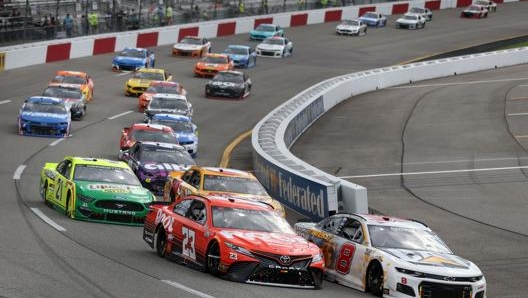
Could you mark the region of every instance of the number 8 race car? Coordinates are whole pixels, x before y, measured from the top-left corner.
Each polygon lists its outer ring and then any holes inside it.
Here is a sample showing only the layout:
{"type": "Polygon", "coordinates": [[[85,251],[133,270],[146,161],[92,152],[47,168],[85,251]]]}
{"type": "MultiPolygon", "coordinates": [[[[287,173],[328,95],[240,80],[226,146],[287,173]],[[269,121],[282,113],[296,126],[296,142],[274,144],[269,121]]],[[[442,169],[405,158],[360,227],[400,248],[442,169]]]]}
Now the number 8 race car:
{"type": "Polygon", "coordinates": [[[316,223],[298,222],[295,226],[296,232],[322,249],[324,255],[326,268],[325,277],[329,280],[363,291],[369,291],[376,296],[400,298],[418,297],[465,298],[486,298],[486,281],[480,269],[473,263],[453,254],[443,241],[428,227],[416,221],[383,216],[348,214],[336,214],[316,223]]]}

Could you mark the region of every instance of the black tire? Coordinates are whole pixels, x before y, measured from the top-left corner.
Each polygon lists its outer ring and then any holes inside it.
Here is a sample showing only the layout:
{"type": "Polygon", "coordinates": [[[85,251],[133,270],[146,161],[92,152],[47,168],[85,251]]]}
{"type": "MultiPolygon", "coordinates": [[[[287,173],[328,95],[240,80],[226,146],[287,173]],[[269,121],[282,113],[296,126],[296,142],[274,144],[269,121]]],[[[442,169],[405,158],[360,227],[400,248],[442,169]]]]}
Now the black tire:
{"type": "Polygon", "coordinates": [[[218,242],[214,241],[210,244],[210,246],[207,252],[207,269],[211,275],[215,276],[219,276],[220,256],[220,248],[218,242]]]}
{"type": "Polygon", "coordinates": [[[164,230],[163,227],[159,227],[155,234],[155,246],[156,252],[160,258],[165,258],[167,254],[167,238],[164,230]]]}
{"type": "Polygon", "coordinates": [[[369,266],[367,270],[366,284],[367,291],[370,291],[374,295],[379,297],[383,297],[383,279],[384,281],[383,271],[382,267],[380,263],[374,260],[369,266]]]}
{"type": "Polygon", "coordinates": [[[74,218],[73,214],[73,210],[70,210],[69,205],[70,207],[71,197],[71,193],[68,193],[67,196],[65,208],[65,215],[70,218],[74,218]]]}
{"type": "Polygon", "coordinates": [[[41,197],[44,201],[46,205],[47,204],[46,197],[46,195],[48,187],[47,181],[45,181],[41,187],[41,197]]]}

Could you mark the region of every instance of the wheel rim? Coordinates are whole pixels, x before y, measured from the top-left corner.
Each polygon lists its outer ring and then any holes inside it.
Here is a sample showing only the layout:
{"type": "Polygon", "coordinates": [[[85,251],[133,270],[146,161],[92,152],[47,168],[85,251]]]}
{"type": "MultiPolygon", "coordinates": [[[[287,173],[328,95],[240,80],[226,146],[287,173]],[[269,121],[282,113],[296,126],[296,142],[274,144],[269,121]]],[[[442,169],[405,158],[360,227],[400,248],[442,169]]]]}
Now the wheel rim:
{"type": "Polygon", "coordinates": [[[156,250],[159,256],[164,257],[165,257],[166,253],[167,240],[165,234],[162,229],[161,231],[156,232],[156,250]]]}
{"type": "Polygon", "coordinates": [[[207,265],[209,269],[212,274],[217,274],[219,269],[218,270],[220,263],[220,252],[218,244],[216,242],[212,244],[207,257],[207,265]]]}

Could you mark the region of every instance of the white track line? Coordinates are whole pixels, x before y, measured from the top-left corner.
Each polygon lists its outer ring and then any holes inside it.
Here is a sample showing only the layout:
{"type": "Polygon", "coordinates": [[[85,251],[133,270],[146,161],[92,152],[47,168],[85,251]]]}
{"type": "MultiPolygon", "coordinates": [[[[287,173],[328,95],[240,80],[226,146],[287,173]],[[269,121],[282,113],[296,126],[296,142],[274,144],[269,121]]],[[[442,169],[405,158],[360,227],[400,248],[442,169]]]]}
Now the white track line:
{"type": "Polygon", "coordinates": [[[205,298],[215,298],[215,297],[199,291],[193,289],[176,282],[168,280],[162,280],[162,282],[174,287],[182,290],[200,297],[205,298]]]}
{"type": "Polygon", "coordinates": [[[20,180],[20,178],[22,174],[26,167],[26,165],[19,165],[15,171],[13,177],[14,180],[20,180]]]}
{"type": "Polygon", "coordinates": [[[59,138],[61,139],[58,139],[49,144],[49,146],[54,146],[58,144],[64,140],[64,138],[59,138]]]}
{"type": "Polygon", "coordinates": [[[51,219],[48,217],[37,208],[31,208],[31,211],[49,225],[58,231],[63,232],[67,231],[66,230],[65,228],[61,226],[56,223],[51,219]]]}
{"type": "MultiPolygon", "coordinates": [[[[450,160],[428,161],[418,162],[420,161],[412,162],[405,162],[404,165],[417,165],[438,164],[461,163],[476,162],[489,162],[500,161],[519,160],[523,160],[528,159],[528,157],[522,158],[524,157],[502,157],[500,158],[468,159],[450,160]]],[[[396,165],[401,165],[401,163],[396,163],[396,165]]]]}
{"type": "Polygon", "coordinates": [[[376,174],[366,175],[342,176],[337,178],[345,179],[356,178],[384,177],[391,176],[404,176],[417,175],[438,174],[453,173],[476,172],[491,171],[512,170],[523,169],[528,168],[528,166],[521,166],[517,167],[510,167],[490,168],[470,169],[456,170],[434,171],[417,172],[397,173],[376,174]]]}
{"type": "Polygon", "coordinates": [[[112,120],[131,113],[134,111],[130,110],[110,117],[107,118],[110,120],[112,120]]]}
{"type": "Polygon", "coordinates": [[[388,89],[398,89],[417,88],[430,87],[451,86],[461,85],[478,84],[484,84],[496,82],[500,82],[519,81],[528,80],[528,78],[513,78],[511,79],[507,79],[487,80],[477,81],[457,82],[449,83],[429,84],[425,84],[421,85],[417,84],[400,86],[385,88],[388,89]]]}
{"type": "Polygon", "coordinates": [[[11,100],[2,100],[4,101],[0,101],[0,104],[5,104],[11,102],[11,100]]]}

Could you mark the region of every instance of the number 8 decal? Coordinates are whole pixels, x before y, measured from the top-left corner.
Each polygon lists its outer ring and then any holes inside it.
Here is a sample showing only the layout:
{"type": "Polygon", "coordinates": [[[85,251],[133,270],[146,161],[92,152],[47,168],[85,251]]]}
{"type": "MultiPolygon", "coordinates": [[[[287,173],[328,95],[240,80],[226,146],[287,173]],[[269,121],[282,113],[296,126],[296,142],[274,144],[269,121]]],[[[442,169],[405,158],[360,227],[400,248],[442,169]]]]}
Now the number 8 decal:
{"type": "Polygon", "coordinates": [[[182,255],[189,257],[191,259],[196,260],[195,249],[195,231],[191,230],[186,227],[182,227],[183,240],[182,247],[182,255]]]}
{"type": "Polygon", "coordinates": [[[341,247],[336,263],[336,271],[344,275],[349,273],[352,261],[355,251],[356,248],[354,244],[350,242],[345,242],[341,247]]]}

